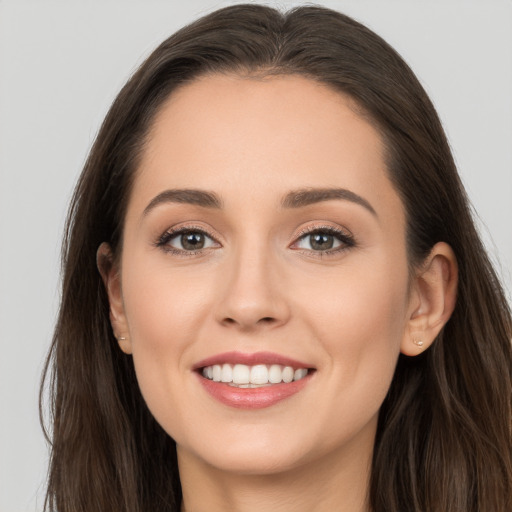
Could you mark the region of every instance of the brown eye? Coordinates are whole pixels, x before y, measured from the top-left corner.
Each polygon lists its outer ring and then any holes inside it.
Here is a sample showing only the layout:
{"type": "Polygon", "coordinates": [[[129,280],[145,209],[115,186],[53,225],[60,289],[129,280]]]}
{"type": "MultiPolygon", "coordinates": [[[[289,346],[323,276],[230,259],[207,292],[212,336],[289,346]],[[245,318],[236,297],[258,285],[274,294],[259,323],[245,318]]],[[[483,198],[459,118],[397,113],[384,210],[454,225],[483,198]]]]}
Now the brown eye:
{"type": "Polygon", "coordinates": [[[297,249],[301,249],[316,253],[333,253],[356,245],[352,236],[340,230],[325,227],[325,228],[312,230],[301,235],[291,248],[297,249]]]}
{"type": "Polygon", "coordinates": [[[205,242],[205,234],[198,232],[188,232],[190,233],[185,233],[181,235],[180,239],[183,249],[188,250],[196,250],[204,248],[205,242]]]}
{"type": "Polygon", "coordinates": [[[309,235],[311,248],[315,250],[327,250],[333,248],[334,244],[334,236],[329,234],[321,233],[314,233],[316,234],[309,235]]]}
{"type": "Polygon", "coordinates": [[[178,254],[178,253],[185,254],[206,249],[220,246],[220,244],[205,232],[199,229],[186,228],[164,233],[158,240],[156,245],[166,251],[178,254]]]}

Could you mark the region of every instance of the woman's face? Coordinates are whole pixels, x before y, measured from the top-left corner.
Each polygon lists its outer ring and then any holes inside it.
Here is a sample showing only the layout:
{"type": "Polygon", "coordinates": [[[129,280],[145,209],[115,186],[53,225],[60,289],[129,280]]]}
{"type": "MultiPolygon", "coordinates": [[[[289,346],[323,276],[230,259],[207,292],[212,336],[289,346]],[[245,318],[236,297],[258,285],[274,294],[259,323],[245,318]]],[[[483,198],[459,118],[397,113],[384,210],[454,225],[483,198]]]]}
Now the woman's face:
{"type": "Polygon", "coordinates": [[[134,183],[125,221],[119,287],[110,290],[113,323],[116,334],[128,338],[121,347],[132,354],[141,391],[153,415],[178,445],[178,456],[201,461],[216,468],[249,473],[271,473],[331,457],[370,457],[379,410],[390,384],[402,341],[407,336],[408,321],[416,305],[410,301],[403,206],[387,175],[382,141],[376,130],[356,113],[348,98],[311,80],[296,76],[281,76],[262,80],[216,75],[200,79],[174,92],[157,116],[134,183]],[[268,382],[260,387],[235,386],[214,380],[229,380],[232,367],[237,382],[268,382]],[[269,380],[299,380],[269,384],[269,380]]]}

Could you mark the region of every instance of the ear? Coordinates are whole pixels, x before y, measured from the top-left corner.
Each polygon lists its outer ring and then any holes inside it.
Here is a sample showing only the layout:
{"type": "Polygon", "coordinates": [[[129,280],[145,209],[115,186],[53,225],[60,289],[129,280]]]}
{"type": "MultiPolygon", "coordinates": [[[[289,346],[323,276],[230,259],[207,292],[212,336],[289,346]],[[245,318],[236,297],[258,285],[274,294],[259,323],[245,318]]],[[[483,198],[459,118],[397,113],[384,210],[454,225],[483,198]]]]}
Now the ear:
{"type": "Polygon", "coordinates": [[[443,242],[439,242],[435,245],[423,264],[416,273],[411,288],[411,297],[408,315],[408,323],[401,346],[401,353],[410,356],[415,356],[427,349],[432,344],[443,327],[449,319],[455,307],[456,301],[458,277],[458,268],[455,254],[449,245],[443,242]]]}
{"type": "Polygon", "coordinates": [[[98,268],[107,292],[110,308],[110,321],[115,336],[122,351],[128,354],[132,353],[131,343],[124,308],[122,295],[120,269],[118,264],[114,259],[110,245],[104,242],[98,247],[96,258],[98,268]]]}

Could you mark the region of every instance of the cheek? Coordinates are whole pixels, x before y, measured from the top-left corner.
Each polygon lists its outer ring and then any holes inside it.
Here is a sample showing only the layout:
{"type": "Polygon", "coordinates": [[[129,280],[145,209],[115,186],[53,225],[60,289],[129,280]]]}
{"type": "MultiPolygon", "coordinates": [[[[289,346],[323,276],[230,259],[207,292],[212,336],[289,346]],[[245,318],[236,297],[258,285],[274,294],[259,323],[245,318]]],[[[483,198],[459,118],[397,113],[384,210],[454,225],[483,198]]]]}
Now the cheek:
{"type": "Polygon", "coordinates": [[[323,322],[318,322],[319,328],[325,328],[319,339],[330,339],[334,338],[340,340],[331,348],[343,350],[349,347],[354,349],[383,344],[385,340],[392,344],[399,344],[402,339],[397,339],[397,335],[402,333],[405,326],[406,312],[408,304],[407,296],[408,282],[405,259],[397,262],[393,255],[377,257],[370,255],[366,257],[360,257],[337,270],[322,277],[321,282],[317,280],[315,288],[318,292],[312,296],[312,287],[306,284],[300,295],[307,298],[308,309],[314,312],[312,317],[323,318],[323,322]]]}
{"type": "Polygon", "coordinates": [[[308,318],[316,330],[315,336],[323,346],[324,351],[329,355],[330,369],[336,383],[328,392],[328,398],[338,411],[354,411],[353,422],[363,422],[377,413],[388,391],[394,372],[406,324],[407,296],[407,275],[394,271],[393,266],[385,265],[385,267],[361,265],[359,269],[354,268],[348,269],[326,283],[326,292],[314,301],[310,301],[311,306],[308,310],[308,318]]]}
{"type": "Polygon", "coordinates": [[[321,304],[317,303],[318,315],[323,311],[328,318],[324,323],[326,330],[320,339],[328,340],[332,345],[329,352],[333,353],[356,354],[370,351],[385,352],[392,348],[398,349],[405,324],[405,305],[404,298],[405,288],[398,286],[393,280],[381,275],[374,279],[368,274],[358,277],[356,273],[344,279],[344,286],[340,288],[321,304]]]}
{"type": "Polygon", "coordinates": [[[130,269],[128,273],[123,274],[123,293],[124,305],[130,332],[134,345],[134,351],[138,348],[151,349],[157,352],[172,350],[178,351],[194,334],[202,311],[206,311],[206,306],[204,298],[204,283],[199,279],[195,278],[191,280],[188,274],[179,270],[171,271],[164,258],[148,266],[148,259],[136,258],[127,258],[125,268],[130,269]]]}
{"type": "Polygon", "coordinates": [[[203,323],[202,319],[209,312],[205,299],[205,283],[197,280],[190,280],[186,272],[175,271],[171,272],[165,264],[156,264],[148,265],[148,260],[132,256],[126,258],[123,267],[123,292],[124,306],[132,347],[133,358],[139,386],[149,408],[162,425],[172,425],[176,422],[166,416],[181,408],[180,396],[176,391],[183,388],[183,376],[187,369],[185,363],[188,352],[194,344],[203,323]]]}

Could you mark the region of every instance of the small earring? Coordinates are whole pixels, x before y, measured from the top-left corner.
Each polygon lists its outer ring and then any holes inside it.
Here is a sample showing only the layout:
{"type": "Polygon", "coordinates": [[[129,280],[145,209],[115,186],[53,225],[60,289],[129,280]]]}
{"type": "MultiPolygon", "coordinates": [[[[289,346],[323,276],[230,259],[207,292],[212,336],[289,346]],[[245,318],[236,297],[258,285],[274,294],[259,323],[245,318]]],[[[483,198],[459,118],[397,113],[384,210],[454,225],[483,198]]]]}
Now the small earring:
{"type": "Polygon", "coordinates": [[[421,340],[413,340],[413,343],[420,347],[422,347],[424,344],[425,343],[421,340]]]}
{"type": "Polygon", "coordinates": [[[118,341],[124,341],[128,338],[124,337],[120,337],[119,336],[118,341]]]}

